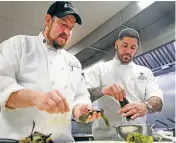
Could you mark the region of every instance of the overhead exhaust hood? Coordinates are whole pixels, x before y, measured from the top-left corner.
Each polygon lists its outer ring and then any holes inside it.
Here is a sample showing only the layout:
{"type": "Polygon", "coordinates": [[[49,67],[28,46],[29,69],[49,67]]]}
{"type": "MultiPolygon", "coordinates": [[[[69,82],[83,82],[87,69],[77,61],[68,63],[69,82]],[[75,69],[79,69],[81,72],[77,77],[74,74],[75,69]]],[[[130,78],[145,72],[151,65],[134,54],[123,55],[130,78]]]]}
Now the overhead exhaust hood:
{"type": "Polygon", "coordinates": [[[168,43],[159,47],[149,51],[145,53],[135,57],[134,60],[135,63],[139,65],[148,67],[149,68],[154,72],[159,70],[168,68],[174,65],[175,65],[175,45],[176,45],[175,41],[172,41],[168,43]]]}

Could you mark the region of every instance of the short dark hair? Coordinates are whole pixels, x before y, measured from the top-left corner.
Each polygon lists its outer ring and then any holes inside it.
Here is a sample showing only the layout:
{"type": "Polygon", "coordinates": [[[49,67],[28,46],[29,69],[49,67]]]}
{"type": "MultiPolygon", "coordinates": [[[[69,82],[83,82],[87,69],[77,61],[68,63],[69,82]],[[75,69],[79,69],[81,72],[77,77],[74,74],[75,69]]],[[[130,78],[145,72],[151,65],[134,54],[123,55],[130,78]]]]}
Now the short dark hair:
{"type": "Polygon", "coordinates": [[[135,30],[131,28],[124,28],[126,29],[122,29],[119,34],[118,39],[121,40],[125,37],[129,37],[134,38],[138,41],[138,46],[140,43],[140,38],[139,33],[135,30]]]}

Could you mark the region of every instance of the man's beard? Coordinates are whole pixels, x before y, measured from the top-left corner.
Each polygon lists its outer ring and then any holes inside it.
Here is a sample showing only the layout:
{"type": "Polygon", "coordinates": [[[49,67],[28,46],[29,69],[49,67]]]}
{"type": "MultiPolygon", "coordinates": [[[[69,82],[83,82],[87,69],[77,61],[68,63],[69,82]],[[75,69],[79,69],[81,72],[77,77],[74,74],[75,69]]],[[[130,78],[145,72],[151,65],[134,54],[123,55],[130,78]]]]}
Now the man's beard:
{"type": "Polygon", "coordinates": [[[56,49],[63,49],[65,45],[60,45],[54,40],[51,41],[52,46],[56,49]]]}
{"type": "Polygon", "coordinates": [[[47,35],[50,45],[54,46],[53,47],[53,48],[58,49],[63,49],[67,42],[66,41],[67,41],[67,37],[65,33],[64,33],[57,35],[56,39],[57,38],[61,36],[65,37],[65,41],[66,40],[64,45],[63,43],[62,45],[58,43],[55,39],[51,39],[49,35],[49,31],[47,34],[47,35]]]}
{"type": "Polygon", "coordinates": [[[133,58],[130,54],[120,54],[118,50],[118,48],[116,48],[116,57],[120,60],[121,64],[127,64],[131,62],[133,58]],[[127,61],[124,61],[123,58],[124,60],[123,56],[129,56],[131,58],[127,61]]]}
{"type": "Polygon", "coordinates": [[[123,64],[127,64],[132,61],[132,58],[130,54],[123,54],[118,56],[121,58],[119,58],[123,64]],[[124,58],[124,56],[128,56],[129,58],[129,60],[127,61],[123,60],[124,58]]]}

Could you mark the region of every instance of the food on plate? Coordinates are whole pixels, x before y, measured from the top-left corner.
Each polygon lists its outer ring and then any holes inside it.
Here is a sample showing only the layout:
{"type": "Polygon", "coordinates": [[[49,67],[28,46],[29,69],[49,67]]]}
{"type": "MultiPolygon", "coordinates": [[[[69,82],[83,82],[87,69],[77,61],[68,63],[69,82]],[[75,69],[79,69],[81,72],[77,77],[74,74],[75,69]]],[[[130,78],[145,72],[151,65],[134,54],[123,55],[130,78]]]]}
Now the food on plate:
{"type": "Polygon", "coordinates": [[[33,120],[33,126],[32,130],[31,135],[19,141],[19,143],[54,143],[51,138],[50,139],[51,134],[47,135],[41,134],[43,133],[35,132],[33,134],[33,131],[35,127],[35,123],[33,120]]]}
{"type": "Polygon", "coordinates": [[[132,132],[134,133],[130,133],[127,137],[127,143],[153,143],[153,137],[151,136],[144,136],[143,134],[136,132],[132,132]]]}
{"type": "Polygon", "coordinates": [[[99,113],[100,112],[102,116],[102,117],[104,120],[107,127],[111,126],[110,125],[108,120],[105,114],[104,115],[104,111],[101,107],[101,111],[95,110],[87,112],[89,113],[83,114],[83,115],[79,117],[79,121],[82,123],[85,123],[88,118],[88,116],[93,114],[93,112],[95,112],[99,113]]]}

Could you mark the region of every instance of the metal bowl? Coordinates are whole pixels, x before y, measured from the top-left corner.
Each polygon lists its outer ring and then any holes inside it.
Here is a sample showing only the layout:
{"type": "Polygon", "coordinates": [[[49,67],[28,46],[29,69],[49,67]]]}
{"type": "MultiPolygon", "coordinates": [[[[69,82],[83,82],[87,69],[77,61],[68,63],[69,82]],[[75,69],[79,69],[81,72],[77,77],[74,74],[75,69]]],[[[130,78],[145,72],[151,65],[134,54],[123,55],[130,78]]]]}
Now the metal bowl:
{"type": "Polygon", "coordinates": [[[136,132],[140,133],[146,136],[153,136],[153,130],[152,126],[154,125],[146,124],[141,125],[143,124],[140,124],[136,125],[129,125],[115,126],[117,134],[124,140],[126,141],[127,140],[127,136],[131,133],[136,132]]]}

